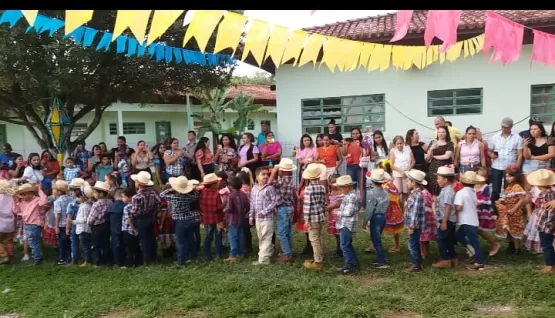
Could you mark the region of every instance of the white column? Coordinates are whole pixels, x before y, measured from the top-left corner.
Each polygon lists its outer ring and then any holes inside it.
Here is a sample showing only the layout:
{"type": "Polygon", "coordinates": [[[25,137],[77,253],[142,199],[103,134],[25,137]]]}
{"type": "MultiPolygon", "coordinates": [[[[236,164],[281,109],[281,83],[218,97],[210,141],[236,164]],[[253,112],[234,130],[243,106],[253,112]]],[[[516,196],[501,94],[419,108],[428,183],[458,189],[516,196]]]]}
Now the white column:
{"type": "Polygon", "coordinates": [[[118,136],[122,136],[123,134],[123,111],[119,110],[117,111],[118,129],[118,136]]]}

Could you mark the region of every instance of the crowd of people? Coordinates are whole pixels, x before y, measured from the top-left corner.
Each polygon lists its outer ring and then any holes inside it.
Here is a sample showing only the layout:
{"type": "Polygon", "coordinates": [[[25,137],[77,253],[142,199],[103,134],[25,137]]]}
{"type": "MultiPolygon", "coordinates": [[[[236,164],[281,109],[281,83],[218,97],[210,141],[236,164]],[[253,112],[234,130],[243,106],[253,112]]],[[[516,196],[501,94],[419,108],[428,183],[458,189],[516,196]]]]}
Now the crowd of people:
{"type": "Polygon", "coordinates": [[[56,245],[58,264],[130,267],[155,264],[159,248],[165,257],[175,257],[179,266],[196,261],[202,251],[204,260],[221,259],[231,263],[253,252],[252,226],[258,238],[258,257],[254,265],[265,265],[273,261],[294,262],[292,227],[306,234],[306,243],[301,253],[309,258],[303,263],[307,269],[320,269],[324,263],[322,228],[337,239],[335,257],[344,258],[344,266],[337,270],[343,274],[355,273],[360,265],[352,242],[354,233],[361,228],[370,233],[369,247],[365,251],[377,255],[373,267],[381,269],[390,267],[382,242],[382,235],[393,235],[393,246],[387,253],[400,252],[400,234],[407,230],[412,272],[421,271],[423,259],[430,258],[430,243],[435,241],[440,254],[434,268],[450,268],[458,265],[457,246],[465,250],[472,261],[465,267],[471,270],[483,270],[486,258],[480,244],[480,237],[490,244],[489,257],[495,256],[501,248],[499,239],[508,240],[508,253],[543,253],[546,262],[541,272],[555,273],[555,175],[552,164],[555,160],[554,124],[549,135],[538,118],[530,118],[528,131],[513,133],[513,119],[503,118],[500,132],[494,133],[489,141],[482,140],[480,129],[470,126],[463,133],[438,116],[434,139],[428,144],[423,143],[416,129],[408,130],[405,137],[396,135],[389,144],[381,131],[353,128],[349,138],[343,138],[332,119],[328,126],[328,133],[313,138],[305,133],[291,155],[297,162],[283,155],[281,146],[265,121],[257,139],[250,133],[243,134],[241,146],[237,147],[233,136],[222,134],[213,153],[207,137],[197,140],[195,131],[190,131],[184,148],[173,137],[150,148],[140,140],[136,150],[127,145],[125,137],[118,137],[116,148],[109,150],[104,143],[93,146],[89,153],[82,144],[60,165],[48,151],[30,154],[26,162],[6,144],[0,159],[0,263],[12,263],[15,241],[24,244],[24,260],[42,264],[42,244],[56,245]],[[345,161],[347,174],[339,175],[338,168],[345,161]],[[206,231],[201,249],[201,227],[206,231]],[[275,251],[277,237],[281,252],[275,251]]]}

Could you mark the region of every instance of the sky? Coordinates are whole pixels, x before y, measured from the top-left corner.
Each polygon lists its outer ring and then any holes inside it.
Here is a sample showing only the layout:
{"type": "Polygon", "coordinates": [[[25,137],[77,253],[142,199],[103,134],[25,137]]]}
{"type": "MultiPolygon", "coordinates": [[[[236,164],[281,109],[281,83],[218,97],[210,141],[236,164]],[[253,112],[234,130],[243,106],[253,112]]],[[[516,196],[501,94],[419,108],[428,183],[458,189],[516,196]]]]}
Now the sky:
{"type": "MultiPolygon", "coordinates": [[[[300,29],[306,27],[316,26],[358,18],[378,15],[395,12],[398,10],[316,10],[312,17],[309,10],[247,10],[243,13],[250,18],[254,18],[274,24],[280,25],[295,29],[300,29]]],[[[234,75],[239,76],[251,76],[259,72],[265,72],[258,68],[239,61],[239,66],[234,70],[234,75]]]]}

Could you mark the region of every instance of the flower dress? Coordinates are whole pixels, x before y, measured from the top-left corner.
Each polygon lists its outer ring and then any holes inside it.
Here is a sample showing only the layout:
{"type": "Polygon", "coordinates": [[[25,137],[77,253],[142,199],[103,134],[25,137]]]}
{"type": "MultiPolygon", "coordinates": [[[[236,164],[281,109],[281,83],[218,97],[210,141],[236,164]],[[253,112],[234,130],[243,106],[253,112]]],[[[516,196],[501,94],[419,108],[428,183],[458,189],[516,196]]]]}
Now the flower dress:
{"type": "MultiPolygon", "coordinates": [[[[341,230],[336,228],[336,223],[338,219],[338,214],[340,211],[339,207],[338,207],[329,212],[328,217],[328,225],[327,230],[328,234],[335,235],[339,235],[340,231],[341,230]]],[[[344,196],[344,194],[337,194],[331,193],[329,197],[330,203],[330,205],[332,205],[342,201],[344,196]]]]}
{"type": "Polygon", "coordinates": [[[398,234],[404,230],[404,218],[403,213],[400,207],[400,193],[393,183],[394,182],[389,181],[381,185],[386,192],[390,198],[390,202],[388,210],[386,214],[385,227],[384,225],[383,234],[388,235],[393,235],[398,234]]]}
{"type": "Polygon", "coordinates": [[[296,229],[299,231],[306,233],[308,232],[307,226],[302,215],[303,208],[304,194],[304,187],[299,193],[298,209],[296,210],[298,215],[296,217],[297,220],[296,225],[296,229]]]}
{"type": "Polygon", "coordinates": [[[497,237],[505,239],[509,235],[515,239],[522,239],[525,227],[524,217],[521,210],[513,214],[508,213],[519,201],[521,196],[525,195],[526,193],[520,184],[514,183],[516,184],[509,185],[504,191],[504,198],[496,201],[496,205],[498,214],[495,233],[497,237]]]}
{"type": "MultiPolygon", "coordinates": [[[[540,197],[542,199],[544,198],[537,187],[532,187],[530,192],[534,206],[534,210],[527,223],[524,232],[524,236],[526,236],[526,240],[524,246],[529,252],[541,254],[544,252],[541,246],[537,224],[538,220],[538,209],[537,209],[540,197]]],[[[549,191],[553,191],[555,188],[552,187],[549,191]]]]}
{"type": "Polygon", "coordinates": [[[224,172],[227,174],[229,178],[231,178],[235,172],[236,166],[234,163],[227,163],[221,162],[222,155],[223,156],[228,156],[232,158],[232,159],[236,159],[238,156],[238,154],[236,150],[231,148],[223,148],[222,147],[219,164],[218,162],[219,171],[224,172]]]}
{"type": "Polygon", "coordinates": [[[496,228],[496,220],[491,203],[491,193],[489,185],[485,184],[480,188],[474,188],[477,196],[478,202],[483,204],[477,210],[479,221],[479,230],[487,232],[493,232],[496,228]]]}
{"type": "Polygon", "coordinates": [[[425,212],[426,223],[425,227],[422,231],[420,238],[420,242],[427,242],[436,240],[437,232],[437,223],[436,219],[435,214],[432,207],[433,205],[433,197],[431,193],[427,190],[423,189],[425,212]]]}
{"type": "Polygon", "coordinates": [[[156,215],[155,230],[155,234],[163,249],[167,249],[175,247],[176,243],[175,230],[174,222],[171,213],[171,206],[167,201],[163,200],[161,203],[161,207],[160,211],[156,215]]]}

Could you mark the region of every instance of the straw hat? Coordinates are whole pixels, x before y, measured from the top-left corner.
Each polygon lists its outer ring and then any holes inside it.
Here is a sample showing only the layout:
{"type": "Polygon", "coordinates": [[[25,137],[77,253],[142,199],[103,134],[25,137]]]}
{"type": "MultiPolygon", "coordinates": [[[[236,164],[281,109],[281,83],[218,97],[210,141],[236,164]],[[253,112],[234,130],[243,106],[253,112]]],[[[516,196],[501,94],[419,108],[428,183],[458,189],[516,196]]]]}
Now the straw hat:
{"type": "Polygon", "coordinates": [[[105,192],[109,192],[110,190],[110,186],[104,182],[102,181],[96,181],[96,182],[92,188],[93,189],[99,191],[105,192]]]}
{"type": "Polygon", "coordinates": [[[145,171],[141,171],[137,174],[131,175],[130,178],[134,181],[138,182],[140,185],[149,186],[153,186],[154,184],[152,180],[151,179],[151,174],[145,171]]]}
{"type": "Polygon", "coordinates": [[[484,177],[481,176],[476,174],[476,172],[472,171],[468,171],[459,176],[460,182],[464,184],[475,184],[479,182],[483,182],[485,181],[484,177]]]}
{"type": "Polygon", "coordinates": [[[82,193],[87,199],[91,199],[94,197],[94,193],[93,189],[89,184],[85,182],[85,183],[81,189],[82,193]]]}
{"type": "Polygon", "coordinates": [[[85,180],[81,178],[73,178],[69,184],[68,187],[71,189],[79,189],[85,184],[85,180]]]}
{"type": "Polygon", "coordinates": [[[219,177],[214,173],[210,173],[206,175],[205,175],[203,179],[203,184],[210,184],[218,182],[222,179],[219,177]]]}
{"type": "Polygon", "coordinates": [[[447,166],[442,166],[438,168],[437,175],[442,176],[454,176],[455,174],[455,169],[451,167],[447,166]]]}
{"type": "Polygon", "coordinates": [[[366,176],[367,179],[373,182],[379,183],[383,183],[388,181],[390,178],[386,172],[382,169],[375,169],[373,170],[368,172],[366,176]]]}
{"type": "Polygon", "coordinates": [[[52,182],[52,189],[54,189],[65,193],[66,192],[68,191],[69,187],[68,183],[66,181],[62,180],[56,180],[52,182]]]}
{"type": "Polygon", "coordinates": [[[185,194],[190,192],[194,190],[195,186],[199,184],[200,183],[196,180],[189,180],[185,177],[183,176],[179,176],[181,177],[173,177],[169,178],[169,182],[173,190],[177,191],[177,192],[185,194]]]}
{"type": "Polygon", "coordinates": [[[551,186],[555,184],[555,174],[553,171],[545,169],[539,169],[528,174],[526,178],[529,184],[533,186],[551,186]]]}
{"type": "Polygon", "coordinates": [[[1,179],[0,180],[0,194],[7,194],[11,195],[13,194],[15,189],[14,184],[7,180],[1,179]]]}
{"type": "Polygon", "coordinates": [[[279,167],[279,170],[286,171],[292,171],[297,170],[297,166],[295,165],[294,164],[292,160],[288,158],[282,158],[277,167],[279,167]]]}
{"type": "Polygon", "coordinates": [[[312,163],[307,166],[303,173],[302,178],[312,180],[316,179],[320,179],[321,177],[326,175],[326,169],[327,169],[325,165],[318,163],[312,163]]]}
{"type": "Polygon", "coordinates": [[[410,171],[406,171],[405,173],[408,178],[417,183],[423,185],[427,185],[427,181],[425,179],[426,174],[420,170],[412,169],[410,171]]]}
{"type": "Polygon", "coordinates": [[[27,183],[18,187],[17,191],[16,189],[16,194],[22,194],[30,192],[37,192],[39,191],[39,187],[33,184],[27,183]]]}
{"type": "Polygon", "coordinates": [[[345,175],[337,178],[336,181],[333,185],[334,186],[339,187],[348,186],[352,186],[354,183],[350,175],[345,175]]]}

